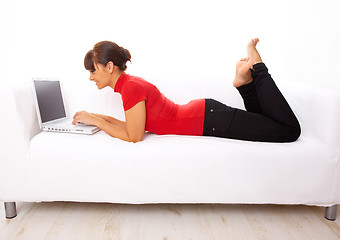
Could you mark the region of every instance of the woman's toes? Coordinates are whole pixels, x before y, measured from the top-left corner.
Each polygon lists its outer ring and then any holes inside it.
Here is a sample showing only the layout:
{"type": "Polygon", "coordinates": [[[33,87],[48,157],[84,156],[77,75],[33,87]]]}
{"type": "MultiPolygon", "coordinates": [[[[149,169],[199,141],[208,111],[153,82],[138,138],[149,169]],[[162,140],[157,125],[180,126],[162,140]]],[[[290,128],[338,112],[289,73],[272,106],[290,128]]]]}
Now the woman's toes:
{"type": "Polygon", "coordinates": [[[248,45],[248,47],[256,47],[257,43],[259,42],[259,38],[255,38],[251,39],[251,40],[248,45]]]}
{"type": "Polygon", "coordinates": [[[249,61],[251,59],[249,57],[245,57],[245,58],[240,59],[240,61],[245,62],[249,61]]]}

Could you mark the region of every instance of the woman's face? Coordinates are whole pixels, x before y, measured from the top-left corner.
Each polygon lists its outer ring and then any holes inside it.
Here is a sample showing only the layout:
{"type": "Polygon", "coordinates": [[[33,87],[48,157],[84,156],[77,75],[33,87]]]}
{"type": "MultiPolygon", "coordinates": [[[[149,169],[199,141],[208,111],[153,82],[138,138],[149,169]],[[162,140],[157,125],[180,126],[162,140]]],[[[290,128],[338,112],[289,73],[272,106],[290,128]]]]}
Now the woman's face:
{"type": "Polygon", "coordinates": [[[108,70],[104,65],[100,64],[94,64],[95,68],[95,71],[90,71],[90,78],[88,78],[92,81],[95,81],[98,88],[99,89],[106,88],[104,87],[109,86],[110,82],[110,74],[108,70]]]}

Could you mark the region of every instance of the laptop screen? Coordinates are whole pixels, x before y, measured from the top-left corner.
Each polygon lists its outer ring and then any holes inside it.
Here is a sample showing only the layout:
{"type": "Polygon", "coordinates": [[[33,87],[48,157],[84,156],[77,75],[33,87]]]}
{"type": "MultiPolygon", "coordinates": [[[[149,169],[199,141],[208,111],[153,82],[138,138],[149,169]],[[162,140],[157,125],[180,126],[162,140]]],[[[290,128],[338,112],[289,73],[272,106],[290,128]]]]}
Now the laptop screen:
{"type": "Polygon", "coordinates": [[[42,123],[66,117],[66,115],[62,97],[60,85],[59,81],[34,80],[34,85],[36,93],[38,105],[40,113],[42,123]]]}

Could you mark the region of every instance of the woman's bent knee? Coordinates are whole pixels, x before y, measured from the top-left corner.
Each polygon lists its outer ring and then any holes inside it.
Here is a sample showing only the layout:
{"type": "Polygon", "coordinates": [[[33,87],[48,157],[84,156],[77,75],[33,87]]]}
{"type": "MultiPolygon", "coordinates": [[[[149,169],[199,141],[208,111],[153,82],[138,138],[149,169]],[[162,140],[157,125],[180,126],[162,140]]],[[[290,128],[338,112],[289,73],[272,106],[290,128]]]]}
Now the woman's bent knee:
{"type": "Polygon", "coordinates": [[[296,126],[298,127],[291,127],[289,131],[290,134],[289,135],[287,138],[287,141],[284,142],[295,142],[299,138],[301,134],[301,130],[300,126],[296,126]]]}

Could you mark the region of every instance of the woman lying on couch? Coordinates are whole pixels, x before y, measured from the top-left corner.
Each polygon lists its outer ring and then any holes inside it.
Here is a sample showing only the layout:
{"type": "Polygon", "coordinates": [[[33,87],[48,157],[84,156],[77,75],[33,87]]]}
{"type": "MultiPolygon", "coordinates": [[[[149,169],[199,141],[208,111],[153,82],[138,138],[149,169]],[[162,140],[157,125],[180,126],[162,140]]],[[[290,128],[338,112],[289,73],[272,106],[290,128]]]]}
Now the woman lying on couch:
{"type": "Polygon", "coordinates": [[[212,99],[202,99],[194,100],[184,105],[175,104],[167,98],[152,84],[139,77],[129,75],[125,73],[127,61],[131,59],[129,51],[110,41],[99,42],[86,54],[84,62],[85,68],[90,71],[90,80],[95,81],[98,89],[110,87],[122,95],[123,105],[125,113],[126,123],[112,117],[98,114],[94,114],[83,111],[77,112],[74,116],[73,124],[82,123],[97,126],[111,136],[127,141],[137,142],[143,139],[146,130],[157,134],[169,134],[211,136],[243,140],[270,142],[292,142],[298,139],[301,133],[299,122],[284,97],[279,90],[271,77],[256,48],[259,39],[255,38],[250,41],[247,47],[248,57],[244,58],[237,62],[235,78],[233,84],[242,96],[247,111],[230,107],[212,99]]]}

